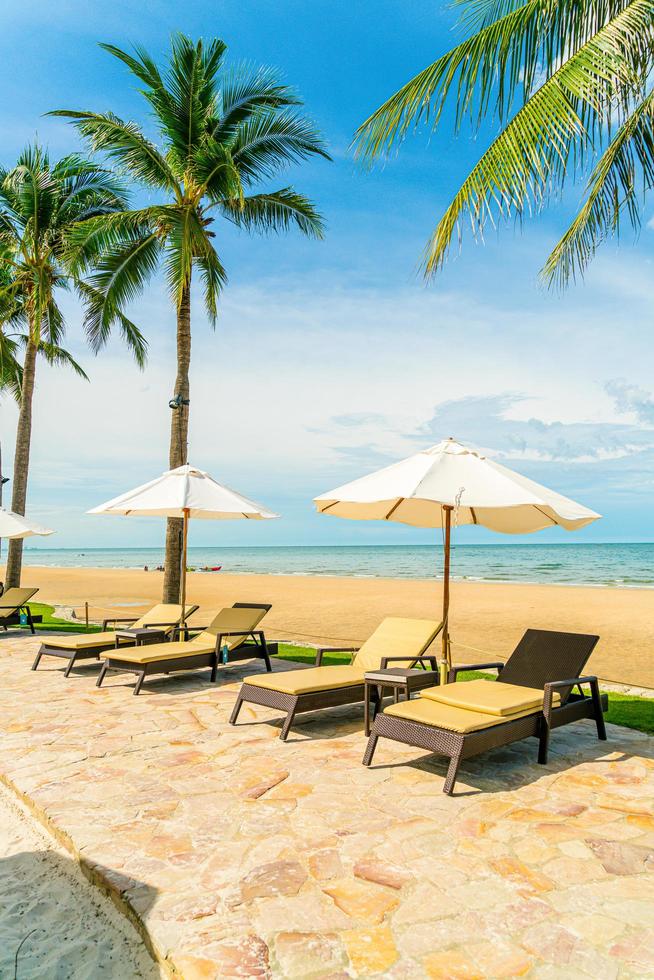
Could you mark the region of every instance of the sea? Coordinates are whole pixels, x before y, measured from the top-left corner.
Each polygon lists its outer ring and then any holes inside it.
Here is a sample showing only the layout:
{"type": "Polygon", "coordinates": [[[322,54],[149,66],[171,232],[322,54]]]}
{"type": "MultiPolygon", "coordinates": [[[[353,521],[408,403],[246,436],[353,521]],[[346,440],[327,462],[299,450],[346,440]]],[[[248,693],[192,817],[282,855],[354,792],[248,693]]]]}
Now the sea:
{"type": "MultiPolygon", "coordinates": [[[[644,588],[654,588],[654,543],[494,544],[456,545],[452,552],[452,576],[454,580],[477,582],[511,582],[644,588]]],[[[429,545],[358,545],[354,546],[247,547],[189,548],[188,566],[199,571],[219,566],[226,573],[250,574],[379,577],[410,579],[440,577],[442,570],[442,550],[429,545]]],[[[24,564],[53,567],[148,568],[152,570],[163,563],[163,549],[49,549],[32,546],[24,550],[24,564]]]]}

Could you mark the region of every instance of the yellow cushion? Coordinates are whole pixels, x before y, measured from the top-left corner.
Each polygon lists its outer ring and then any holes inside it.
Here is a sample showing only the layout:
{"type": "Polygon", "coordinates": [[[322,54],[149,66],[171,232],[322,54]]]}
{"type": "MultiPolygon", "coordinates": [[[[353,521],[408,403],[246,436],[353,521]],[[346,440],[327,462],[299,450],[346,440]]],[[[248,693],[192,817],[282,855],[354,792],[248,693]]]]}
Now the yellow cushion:
{"type": "Polygon", "coordinates": [[[363,684],[363,670],[351,665],[314,667],[298,670],[287,670],[276,673],[252,676],[245,679],[247,684],[293,695],[303,694],[363,684]]]}
{"type": "Polygon", "coordinates": [[[424,653],[440,631],[441,624],[432,620],[392,617],[387,617],[380,624],[354,657],[353,664],[365,671],[380,669],[382,657],[394,657],[407,655],[407,662],[393,661],[388,667],[410,666],[414,659],[424,653]]]}
{"type": "MultiPolygon", "coordinates": [[[[520,712],[538,710],[542,707],[544,694],[542,690],[483,679],[476,679],[465,682],[457,682],[433,687],[422,692],[422,697],[432,701],[452,706],[504,717],[514,715],[520,712]]],[[[557,692],[553,703],[558,703],[560,699],[557,692]]]]}
{"type": "MultiPolygon", "coordinates": [[[[134,623],[132,628],[144,628],[150,625],[170,624],[168,630],[172,629],[175,624],[179,622],[182,612],[182,608],[181,604],[158,604],[142,616],[134,623]]],[[[197,609],[197,605],[187,604],[185,607],[185,614],[187,618],[197,609]]],[[[120,630],[120,623],[116,626],[120,630]]]]}
{"type": "Polygon", "coordinates": [[[384,714],[463,734],[466,734],[498,725],[535,713],[532,709],[518,712],[510,717],[490,714],[456,707],[421,697],[409,701],[405,701],[385,707],[384,714]]]}
{"type": "Polygon", "coordinates": [[[81,634],[66,636],[48,636],[45,644],[49,647],[74,651],[79,650],[93,649],[96,647],[105,647],[109,644],[113,646],[115,642],[115,635],[114,631],[104,631],[99,633],[89,634],[81,634]]]}
{"type": "Polygon", "coordinates": [[[187,656],[192,657],[205,653],[209,654],[215,651],[215,641],[200,643],[196,641],[177,641],[143,645],[138,647],[132,646],[121,647],[116,650],[107,650],[99,655],[103,660],[116,659],[136,664],[142,664],[187,656]]]}
{"type": "MultiPolygon", "coordinates": [[[[67,636],[53,636],[47,638],[47,646],[59,649],[75,651],[92,650],[97,647],[113,646],[115,642],[115,634],[113,630],[90,634],[78,634],[67,636]]],[[[134,623],[124,625],[126,629],[137,628],[144,628],[151,624],[169,624],[159,626],[165,634],[169,634],[180,619],[182,608],[181,604],[158,604],[150,610],[134,623]]],[[[186,615],[190,615],[198,606],[188,604],[186,608],[186,615]]],[[[121,648],[125,647],[131,642],[124,638],[121,642],[121,648]]],[[[121,630],[121,623],[116,623],[116,629],[121,630]]]]}
{"type": "Polygon", "coordinates": [[[237,630],[245,630],[246,634],[229,637],[225,637],[221,646],[227,646],[228,650],[233,650],[248,639],[247,632],[255,629],[266,614],[267,609],[259,607],[230,607],[220,610],[206,630],[194,638],[191,642],[207,643],[210,639],[215,647],[216,637],[222,632],[233,632],[237,630]]]}
{"type": "Polygon", "coordinates": [[[0,610],[0,619],[7,618],[17,611],[18,608],[26,604],[37,592],[39,588],[21,588],[13,587],[6,590],[0,597],[0,606],[6,607],[0,610]]]}

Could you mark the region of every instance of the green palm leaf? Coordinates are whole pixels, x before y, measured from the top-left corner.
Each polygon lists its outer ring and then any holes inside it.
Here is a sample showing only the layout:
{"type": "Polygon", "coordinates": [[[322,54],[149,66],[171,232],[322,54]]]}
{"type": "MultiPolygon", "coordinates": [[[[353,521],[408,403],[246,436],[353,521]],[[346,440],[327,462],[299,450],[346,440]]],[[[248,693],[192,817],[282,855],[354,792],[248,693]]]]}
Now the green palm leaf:
{"type": "Polygon", "coordinates": [[[623,124],[598,162],[590,178],[584,204],[570,227],[549,256],[541,274],[547,283],[563,288],[585,270],[599,246],[608,236],[619,233],[621,216],[626,209],[630,224],[636,229],[640,226],[643,194],[654,187],[654,91],[651,91],[623,124]]]}
{"type": "Polygon", "coordinates": [[[291,187],[287,187],[273,192],[249,196],[242,201],[223,202],[222,209],[226,217],[235,224],[250,231],[269,233],[296,227],[307,236],[319,239],[324,238],[324,221],[310,201],[291,187]]]}

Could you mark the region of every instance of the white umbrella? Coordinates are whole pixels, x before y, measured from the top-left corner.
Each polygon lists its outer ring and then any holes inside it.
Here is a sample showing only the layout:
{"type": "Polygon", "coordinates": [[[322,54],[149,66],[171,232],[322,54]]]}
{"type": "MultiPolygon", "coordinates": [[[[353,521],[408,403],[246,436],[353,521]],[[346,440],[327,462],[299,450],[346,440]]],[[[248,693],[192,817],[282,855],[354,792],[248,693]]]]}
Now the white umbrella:
{"type": "Polygon", "coordinates": [[[576,530],[599,518],[599,514],[487,458],[481,453],[448,439],[401,461],[321,495],[314,499],[318,512],[353,519],[375,519],[398,522],[420,527],[443,527],[444,534],[443,661],[450,664],[448,624],[451,529],[453,513],[456,525],[471,524],[482,525],[495,531],[517,534],[532,532],[557,525],[569,530],[576,530]]]}
{"type": "Polygon", "coordinates": [[[131,516],[157,516],[183,519],[182,576],[181,605],[184,610],[186,596],[186,578],[188,523],[191,518],[209,520],[247,519],[256,520],[276,518],[280,516],[217,482],[207,473],[187,464],[164,473],[159,477],[88,511],[89,514],[115,514],[131,516]]]}
{"type": "Polygon", "coordinates": [[[54,531],[46,528],[14,512],[0,508],[0,538],[13,539],[24,538],[37,535],[44,536],[54,533],[54,531]]]}

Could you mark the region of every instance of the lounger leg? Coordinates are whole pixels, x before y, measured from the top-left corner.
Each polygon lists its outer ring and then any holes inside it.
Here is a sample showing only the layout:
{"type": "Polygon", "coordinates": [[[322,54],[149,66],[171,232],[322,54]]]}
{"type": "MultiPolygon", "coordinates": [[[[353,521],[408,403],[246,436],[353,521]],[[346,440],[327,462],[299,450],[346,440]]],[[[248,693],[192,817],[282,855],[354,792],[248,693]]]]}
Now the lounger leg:
{"type": "Polygon", "coordinates": [[[107,662],[104,662],[100,673],[96,681],[96,687],[100,687],[106,675],[108,668],[107,662]]]}
{"type": "Polygon", "coordinates": [[[210,679],[211,683],[215,683],[217,679],[218,661],[217,655],[215,656],[212,664],[211,674],[210,679]]]}
{"type": "Polygon", "coordinates": [[[73,667],[77,656],[73,653],[69,660],[69,661],[64,673],[64,678],[68,678],[73,667]]]}
{"type": "Polygon", "coordinates": [[[448,795],[452,795],[456,781],[461,760],[460,753],[450,758],[447,775],[444,783],[443,792],[448,795]]]}
{"type": "Polygon", "coordinates": [[[30,608],[27,606],[26,610],[28,621],[32,635],[35,635],[35,629],[30,608]]]}
{"type": "Polygon", "coordinates": [[[239,695],[236,701],[231,715],[229,721],[230,725],[235,725],[243,702],[243,698],[239,695]]]}
{"type": "Polygon", "coordinates": [[[296,709],[295,705],[288,713],[282,727],[280,734],[280,739],[285,742],[287,738],[292,726],[294,719],[296,709]]]}
{"type": "Polygon", "coordinates": [[[593,702],[598,738],[600,740],[606,740],[607,738],[605,723],[600,697],[599,688],[597,681],[591,682],[591,691],[593,702]]]}
{"type": "Polygon", "coordinates": [[[138,674],[138,678],[135,686],[133,690],[133,695],[138,695],[146,675],[146,671],[144,670],[138,674]]]}
{"type": "Polygon", "coordinates": [[[270,658],[267,647],[265,636],[261,633],[261,640],[262,656],[264,660],[266,667],[266,672],[271,672],[272,668],[270,658]]]}
{"type": "Polygon", "coordinates": [[[545,720],[542,718],[539,738],[538,763],[544,765],[546,765],[548,761],[548,751],[549,745],[550,729],[545,720]]]}
{"type": "Polygon", "coordinates": [[[34,661],[31,669],[35,670],[37,669],[43,654],[43,651],[41,647],[37,653],[36,657],[34,661]]]}
{"type": "Polygon", "coordinates": [[[375,734],[370,734],[362,762],[363,765],[367,767],[371,765],[374,753],[378,742],[379,736],[375,734]]]}

